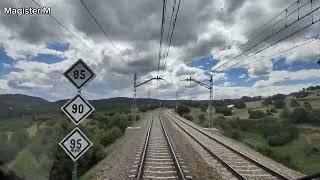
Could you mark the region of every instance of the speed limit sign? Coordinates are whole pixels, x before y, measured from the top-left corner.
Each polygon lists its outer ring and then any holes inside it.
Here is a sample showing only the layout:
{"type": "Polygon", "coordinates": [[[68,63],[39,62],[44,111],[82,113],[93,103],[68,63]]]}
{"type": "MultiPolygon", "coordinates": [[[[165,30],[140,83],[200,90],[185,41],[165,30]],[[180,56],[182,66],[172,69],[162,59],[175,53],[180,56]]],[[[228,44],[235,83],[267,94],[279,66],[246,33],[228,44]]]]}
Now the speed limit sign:
{"type": "Polygon", "coordinates": [[[92,145],[91,141],[89,140],[79,128],[76,128],[68,134],[59,144],[62,148],[70,157],[73,161],[75,161],[85,153],[92,145]]]}
{"type": "Polygon", "coordinates": [[[76,88],[81,89],[89,82],[94,79],[96,75],[95,74],[86,64],[82,59],[79,59],[77,62],[72,65],[69,69],[64,72],[64,75],[76,88]]]}
{"type": "MultiPolygon", "coordinates": [[[[64,72],[64,76],[78,89],[78,94],[72,99],[65,104],[61,109],[76,126],[79,124],[95,110],[93,106],[81,95],[81,91],[83,87],[95,77],[95,73],[90,69],[82,59],[80,59],[69,68],[69,69],[64,72]]],[[[74,162],[74,171],[73,169],[75,179],[77,179],[77,162],[76,164],[77,159],[89,149],[93,145],[90,141],[77,126],[73,131],[68,134],[59,144],[63,149],[70,157],[74,162]]]]}
{"type": "Polygon", "coordinates": [[[83,120],[87,117],[95,110],[93,106],[86,100],[80,95],[79,94],[76,96],[71,100],[66,103],[61,109],[75,125],[77,125],[83,120]]]}

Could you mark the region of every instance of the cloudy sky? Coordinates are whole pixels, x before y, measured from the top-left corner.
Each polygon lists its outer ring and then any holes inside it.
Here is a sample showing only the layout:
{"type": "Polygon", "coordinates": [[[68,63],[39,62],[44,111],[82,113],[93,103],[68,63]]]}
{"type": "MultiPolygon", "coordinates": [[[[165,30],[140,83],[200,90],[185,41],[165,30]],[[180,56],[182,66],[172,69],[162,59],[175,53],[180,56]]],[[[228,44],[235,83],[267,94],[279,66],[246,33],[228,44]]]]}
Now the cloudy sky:
{"type": "MultiPolygon", "coordinates": [[[[312,14],[309,0],[302,0],[298,4],[291,0],[181,0],[180,10],[166,66],[158,73],[157,69],[159,48],[162,4],[162,0],[84,0],[85,3],[113,41],[113,46],[92,19],[79,0],[34,0],[43,6],[51,6],[51,14],[70,30],[73,34],[63,28],[48,15],[17,16],[4,14],[4,7],[38,7],[32,0],[0,0],[0,94],[11,94],[16,93],[42,97],[52,101],[64,98],[70,98],[76,94],[76,90],[61,74],[80,57],[96,72],[97,76],[84,91],[84,95],[89,99],[96,99],[122,96],[127,97],[132,97],[133,83],[133,74],[138,72],[138,82],[142,82],[153,76],[160,75],[168,82],[153,82],[138,88],[138,97],[147,97],[149,90],[152,98],[174,99],[178,88],[182,99],[208,99],[208,90],[202,87],[186,83],[177,84],[180,80],[191,76],[199,80],[206,80],[215,70],[223,71],[214,76],[215,99],[230,98],[235,98],[243,96],[269,95],[277,93],[289,93],[313,85],[320,84],[320,66],[315,63],[320,57],[319,23],[316,23],[294,35],[284,39],[288,35],[312,23],[312,16],[314,22],[318,22],[320,15],[320,0],[314,0],[312,14]],[[287,11],[288,18],[283,18],[287,15],[283,12],[290,4],[294,4],[287,11]],[[264,25],[269,20],[277,14],[281,14],[264,25]],[[282,30],[280,29],[294,22],[295,23],[282,30]],[[289,51],[285,50],[292,47],[297,47],[289,51]],[[233,68],[225,69],[233,64],[233,68]],[[300,6],[299,12],[295,9],[300,6]]],[[[174,0],[167,0],[167,12],[165,18],[164,37],[167,36],[172,7],[174,0]]],[[[159,64],[164,65],[165,60],[161,60],[159,64]]]]}

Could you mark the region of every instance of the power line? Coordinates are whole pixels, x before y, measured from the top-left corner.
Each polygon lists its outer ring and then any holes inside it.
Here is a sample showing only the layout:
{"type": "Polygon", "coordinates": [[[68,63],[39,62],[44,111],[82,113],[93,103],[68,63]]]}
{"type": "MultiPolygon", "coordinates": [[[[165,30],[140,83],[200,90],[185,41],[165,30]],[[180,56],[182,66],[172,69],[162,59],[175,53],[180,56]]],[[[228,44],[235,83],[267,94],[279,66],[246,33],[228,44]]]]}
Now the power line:
{"type": "MultiPolygon", "coordinates": [[[[171,31],[172,27],[174,14],[175,12],[176,0],[174,0],[173,6],[172,7],[172,11],[170,19],[169,28],[166,40],[165,55],[166,57],[166,52],[168,51],[168,47],[169,43],[167,42],[169,42],[169,38],[172,30],[171,31]]],[[[163,69],[165,69],[164,66],[163,69]]]]}
{"type": "Polygon", "coordinates": [[[158,68],[158,73],[159,75],[160,66],[160,62],[162,58],[161,53],[162,53],[162,49],[163,35],[165,22],[166,6],[167,1],[165,0],[163,0],[162,11],[161,29],[160,32],[160,44],[159,53],[158,68]]]}
{"type": "MultiPolygon", "coordinates": [[[[257,62],[262,61],[275,56],[278,55],[282,54],[291,50],[295,49],[299,47],[301,47],[305,45],[310,44],[310,43],[315,41],[319,39],[311,39],[310,41],[310,39],[300,44],[289,48],[282,51],[278,52],[266,57],[261,58],[251,62],[240,65],[239,67],[243,67],[257,62]]],[[[229,67],[226,69],[224,70],[227,70],[235,66],[236,65],[238,64],[233,64],[233,65],[229,67]]],[[[238,65],[240,63],[239,61],[238,65]]]]}
{"type": "Polygon", "coordinates": [[[164,64],[163,67],[164,65],[163,69],[164,67],[164,70],[167,62],[167,58],[169,53],[169,50],[171,46],[173,36],[174,32],[177,19],[180,7],[181,0],[179,0],[177,10],[175,16],[175,20],[174,18],[173,25],[172,32],[171,32],[169,44],[167,52],[166,52],[164,64]]]}
{"type": "MultiPolygon", "coordinates": [[[[48,15],[58,24],[64,29],[69,32],[69,33],[75,37],[84,45],[88,47],[90,47],[85,43],[75,34],[70,30],[62,23],[56,18],[52,15],[50,14],[48,15]]],[[[37,6],[42,7],[41,5],[34,0],[30,0],[37,5],[37,6]]]]}
{"type": "MultiPolygon", "coordinates": [[[[266,22],[258,27],[253,33],[254,37],[256,37],[255,34],[257,34],[260,30],[261,29],[268,24],[274,20],[282,14],[285,13],[287,13],[287,10],[296,4],[297,4],[297,1],[296,1],[290,5],[284,10],[281,11],[274,16],[266,22]]],[[[262,32],[258,34],[264,33],[262,32]]]]}
{"type": "Polygon", "coordinates": [[[237,64],[238,64],[243,61],[250,58],[263,51],[271,47],[288,38],[304,30],[312,25],[317,23],[320,22],[320,19],[316,20],[318,21],[315,21],[308,25],[294,32],[279,40],[274,43],[271,44],[249,56],[240,60],[234,64],[228,67],[221,71],[224,71],[232,66],[232,67],[237,64]]]}
{"type": "MultiPolygon", "coordinates": [[[[214,69],[217,69],[225,65],[226,64],[248,52],[259,45],[278,34],[284,30],[288,28],[294,24],[300,21],[311,14],[319,9],[320,7],[319,7],[315,9],[310,11],[311,12],[307,13],[303,16],[302,17],[298,16],[297,20],[294,21],[288,25],[287,23],[283,28],[282,28],[276,32],[267,37],[261,41],[257,43],[241,53],[233,57],[228,59],[225,63],[223,63],[214,69]]],[[[297,10],[299,13],[299,9],[306,5],[307,4],[306,2],[303,6],[299,6],[297,10]]],[[[284,19],[286,19],[290,16],[286,16],[286,18],[284,19]]],[[[307,0],[310,1],[312,4],[312,0],[307,0]]],[[[316,22],[312,22],[313,25],[316,22]]],[[[299,2],[301,1],[296,1],[299,2]]],[[[264,49],[266,49],[265,47],[264,49]]]]}
{"type": "Polygon", "coordinates": [[[115,50],[119,51],[118,50],[112,40],[108,35],[104,29],[103,29],[101,25],[94,16],[90,10],[85,4],[83,1],[84,0],[80,0],[82,4],[87,11],[98,26],[99,28],[103,33],[106,37],[110,43],[112,45],[113,49],[111,49],[115,54],[119,54],[115,52],[115,50]]]}

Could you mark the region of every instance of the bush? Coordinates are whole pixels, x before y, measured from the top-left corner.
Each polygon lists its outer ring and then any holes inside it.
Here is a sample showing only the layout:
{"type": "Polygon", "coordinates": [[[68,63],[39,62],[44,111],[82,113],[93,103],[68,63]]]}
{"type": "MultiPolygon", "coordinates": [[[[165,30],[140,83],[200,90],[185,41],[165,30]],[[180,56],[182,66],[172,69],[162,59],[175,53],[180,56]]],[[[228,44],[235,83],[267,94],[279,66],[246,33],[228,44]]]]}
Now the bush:
{"type": "Polygon", "coordinates": [[[216,109],[216,113],[221,113],[225,116],[229,116],[233,114],[232,113],[231,109],[225,106],[217,106],[216,109]]]}
{"type": "Polygon", "coordinates": [[[271,98],[267,98],[263,100],[262,103],[264,106],[267,106],[272,104],[272,99],[271,98]]]}
{"type": "Polygon", "coordinates": [[[280,117],[285,118],[289,118],[290,117],[290,113],[288,108],[286,108],[288,107],[284,108],[280,115],[280,117]]]}
{"type": "Polygon", "coordinates": [[[188,120],[193,121],[193,117],[189,114],[184,114],[183,117],[184,118],[188,120]]]}
{"type": "Polygon", "coordinates": [[[291,114],[290,116],[290,120],[294,123],[304,123],[309,121],[308,116],[308,112],[303,108],[295,108],[291,114]]]}
{"type": "Polygon", "coordinates": [[[265,117],[265,115],[264,111],[260,110],[256,110],[252,111],[250,110],[248,111],[249,115],[249,118],[252,119],[257,119],[265,117]]]}
{"type": "Polygon", "coordinates": [[[181,105],[179,105],[176,111],[181,117],[183,114],[187,114],[191,111],[190,110],[187,106],[181,105]]]}
{"type": "Polygon", "coordinates": [[[272,136],[268,136],[267,139],[268,144],[271,146],[278,146],[283,145],[287,143],[291,140],[291,138],[290,134],[286,132],[283,132],[272,136]]]}
{"type": "Polygon", "coordinates": [[[200,108],[202,112],[206,112],[208,105],[207,105],[203,103],[201,105],[200,103],[200,108]]]}
{"type": "Polygon", "coordinates": [[[200,114],[199,116],[198,114],[199,123],[201,124],[206,121],[205,115],[204,114],[200,114]]]}
{"type": "Polygon", "coordinates": [[[105,131],[101,140],[101,144],[105,146],[110,144],[114,142],[117,138],[123,135],[123,134],[120,128],[116,127],[114,127],[110,130],[105,131]]]}
{"type": "Polygon", "coordinates": [[[270,112],[275,113],[279,112],[274,108],[271,108],[270,112]]]}
{"type": "Polygon", "coordinates": [[[310,110],[312,109],[312,107],[310,103],[308,102],[304,102],[303,105],[305,109],[310,110]]]}
{"type": "Polygon", "coordinates": [[[299,102],[295,99],[291,99],[290,104],[291,107],[296,107],[300,106],[299,102]]]}
{"type": "Polygon", "coordinates": [[[283,99],[276,99],[276,101],[275,99],[273,103],[275,107],[276,108],[280,109],[285,107],[285,103],[283,99]]]}
{"type": "Polygon", "coordinates": [[[242,101],[237,101],[239,102],[235,102],[235,104],[234,104],[236,108],[241,109],[246,108],[246,104],[242,101]]]}

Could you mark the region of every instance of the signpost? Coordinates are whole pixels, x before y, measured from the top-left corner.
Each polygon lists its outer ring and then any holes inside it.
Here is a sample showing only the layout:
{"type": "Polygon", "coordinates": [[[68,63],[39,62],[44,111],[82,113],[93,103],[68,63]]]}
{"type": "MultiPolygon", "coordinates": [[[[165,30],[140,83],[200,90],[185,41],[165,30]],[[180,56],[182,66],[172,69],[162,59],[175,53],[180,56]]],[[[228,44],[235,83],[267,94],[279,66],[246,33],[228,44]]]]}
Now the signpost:
{"type": "Polygon", "coordinates": [[[87,117],[94,111],[94,107],[86,100],[79,94],[78,95],[64,105],[61,109],[75,125],[79,125],[81,121],[85,119],[87,117]]]}
{"type": "MultiPolygon", "coordinates": [[[[95,78],[96,74],[90,69],[82,59],[80,59],[69,68],[69,69],[64,72],[64,76],[78,89],[78,94],[72,99],[65,104],[61,109],[76,126],[77,126],[95,110],[94,108],[81,94],[82,89],[91,81],[95,78]]],[[[61,147],[69,156],[74,162],[74,165],[72,175],[72,179],[75,180],[77,179],[77,161],[92,145],[92,143],[78,127],[74,128],[59,144],[61,147]]]]}

